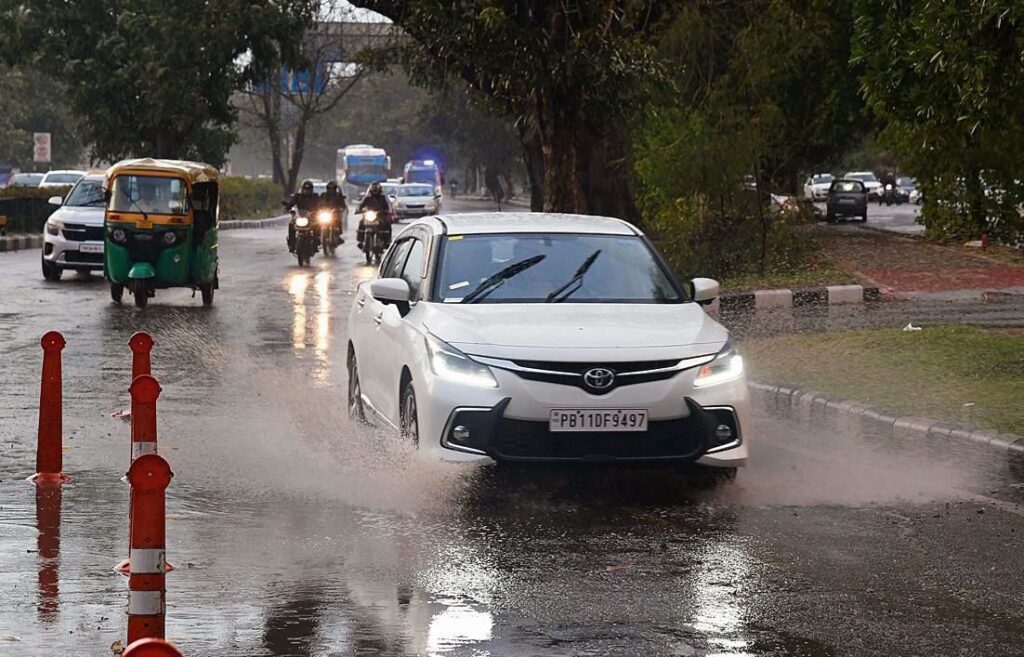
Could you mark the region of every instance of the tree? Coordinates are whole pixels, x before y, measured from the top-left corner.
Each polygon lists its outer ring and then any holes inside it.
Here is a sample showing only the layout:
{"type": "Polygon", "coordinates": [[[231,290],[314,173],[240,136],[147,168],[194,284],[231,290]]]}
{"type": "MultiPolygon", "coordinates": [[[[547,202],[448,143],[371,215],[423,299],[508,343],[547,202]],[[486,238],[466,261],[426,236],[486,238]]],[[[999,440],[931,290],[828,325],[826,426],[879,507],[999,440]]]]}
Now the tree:
{"type": "Polygon", "coordinates": [[[77,136],[75,123],[69,113],[63,87],[35,70],[23,67],[0,67],[0,162],[12,164],[24,170],[31,170],[37,166],[33,162],[32,132],[49,132],[52,138],[52,167],[66,167],[80,164],[83,153],[83,147],[77,136]]]}
{"type": "Polygon", "coordinates": [[[80,120],[82,139],[90,145],[95,159],[116,160],[130,155],[201,159],[219,165],[233,140],[236,115],[230,96],[248,81],[261,76],[266,60],[277,58],[279,44],[286,44],[285,60],[296,54],[290,50],[294,35],[302,33],[312,18],[310,3],[305,0],[180,0],[171,4],[160,0],[91,0],[87,2],[36,0],[29,5],[19,0],[0,0],[0,20],[6,25],[0,40],[0,51],[10,60],[27,60],[66,86],[71,109],[80,120]]]}
{"type": "Polygon", "coordinates": [[[591,212],[634,218],[636,214],[628,182],[624,120],[641,102],[659,72],[649,38],[662,15],[676,3],[670,1],[636,0],[568,0],[564,2],[523,2],[519,0],[356,0],[353,4],[375,11],[394,21],[417,45],[406,49],[404,62],[418,82],[443,84],[447,74],[459,77],[490,100],[489,106],[516,126],[533,189],[532,206],[550,211],[591,212]]]}
{"type": "MultiPolygon", "coordinates": [[[[346,23],[351,24],[353,11],[346,1],[326,0],[317,4],[316,13],[319,19],[315,25],[302,39],[297,67],[291,71],[280,60],[267,62],[268,78],[250,84],[241,95],[239,106],[252,123],[266,131],[271,151],[274,181],[281,184],[286,194],[295,190],[304,157],[308,130],[315,119],[334,110],[371,69],[360,63],[364,56],[360,52],[367,45],[358,43],[359,39],[368,38],[366,34],[351,35],[346,23]]],[[[378,33],[371,39],[381,41],[372,47],[384,47],[388,38],[387,31],[373,30],[378,33]]]]}
{"type": "Polygon", "coordinates": [[[932,2],[925,0],[856,0],[856,27],[854,61],[863,66],[862,90],[872,111],[888,124],[882,135],[911,173],[918,175],[926,201],[922,216],[929,236],[947,239],[973,238],[984,234],[1014,242],[1024,237],[1024,228],[1018,209],[1024,197],[1019,175],[1024,165],[1024,130],[1020,102],[1024,95],[1024,64],[1020,61],[1024,40],[1024,4],[1010,0],[932,2]]]}

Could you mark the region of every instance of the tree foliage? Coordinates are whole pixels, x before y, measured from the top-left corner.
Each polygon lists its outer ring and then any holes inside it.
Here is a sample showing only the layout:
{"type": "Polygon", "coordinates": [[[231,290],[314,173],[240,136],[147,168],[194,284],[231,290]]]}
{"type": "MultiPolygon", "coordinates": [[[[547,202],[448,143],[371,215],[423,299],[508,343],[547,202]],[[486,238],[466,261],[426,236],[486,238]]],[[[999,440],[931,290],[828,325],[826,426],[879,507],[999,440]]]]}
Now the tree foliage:
{"type": "Polygon", "coordinates": [[[1024,167],[1024,124],[1021,120],[1021,100],[1024,96],[1024,4],[1013,0],[950,0],[944,3],[927,0],[856,0],[855,60],[864,67],[863,92],[872,110],[888,124],[883,134],[910,172],[918,176],[926,201],[922,215],[929,235],[941,238],[971,238],[984,233],[1010,241],[1021,240],[1024,230],[1018,209],[1024,197],[1019,173],[1024,167]]]}
{"type": "Polygon", "coordinates": [[[260,66],[283,48],[288,55],[295,34],[301,34],[311,17],[309,3],[302,0],[181,0],[171,3],[160,0],[95,0],[68,2],[61,0],[0,0],[0,18],[5,26],[0,45],[8,60],[26,60],[65,85],[72,110],[80,119],[82,139],[91,146],[93,158],[111,160],[140,155],[200,159],[219,165],[233,140],[236,111],[230,102],[232,93],[260,74],[260,66]]]}
{"type": "Polygon", "coordinates": [[[33,144],[32,133],[37,132],[47,132],[51,134],[52,154],[51,167],[67,167],[76,165],[81,161],[82,145],[78,138],[75,123],[68,110],[65,91],[62,85],[33,69],[25,67],[7,67],[0,65],[0,162],[11,164],[25,170],[31,170],[36,166],[33,161],[33,144]]]}

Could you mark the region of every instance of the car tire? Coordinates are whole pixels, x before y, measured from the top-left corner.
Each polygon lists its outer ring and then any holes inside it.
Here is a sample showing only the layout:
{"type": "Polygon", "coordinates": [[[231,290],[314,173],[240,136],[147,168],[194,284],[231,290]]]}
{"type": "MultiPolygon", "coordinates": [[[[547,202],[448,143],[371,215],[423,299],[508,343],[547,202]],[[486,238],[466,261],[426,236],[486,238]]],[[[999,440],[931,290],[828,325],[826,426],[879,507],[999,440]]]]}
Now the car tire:
{"type": "Polygon", "coordinates": [[[366,423],[365,410],[362,402],[361,393],[361,385],[358,372],[358,367],[355,354],[351,353],[348,360],[348,372],[349,376],[348,389],[348,406],[350,418],[362,423],[366,423]]]}
{"type": "Polygon", "coordinates": [[[826,222],[831,224],[832,223],[836,223],[837,218],[835,214],[833,213],[828,213],[826,216],[826,222]]]}
{"type": "Polygon", "coordinates": [[[402,389],[400,399],[400,431],[403,439],[411,441],[413,445],[418,446],[419,439],[418,430],[418,412],[415,392],[412,380],[406,382],[402,389]]]}
{"type": "Polygon", "coordinates": [[[860,222],[862,223],[866,223],[867,221],[867,213],[865,212],[864,214],[860,215],[860,222]]]}
{"type": "Polygon", "coordinates": [[[45,258],[41,258],[41,264],[42,274],[45,280],[50,281],[60,281],[62,274],[62,268],[47,262],[45,258]]]}
{"type": "Polygon", "coordinates": [[[123,296],[124,288],[124,284],[110,283],[110,293],[112,301],[117,304],[121,304],[123,296]]]}

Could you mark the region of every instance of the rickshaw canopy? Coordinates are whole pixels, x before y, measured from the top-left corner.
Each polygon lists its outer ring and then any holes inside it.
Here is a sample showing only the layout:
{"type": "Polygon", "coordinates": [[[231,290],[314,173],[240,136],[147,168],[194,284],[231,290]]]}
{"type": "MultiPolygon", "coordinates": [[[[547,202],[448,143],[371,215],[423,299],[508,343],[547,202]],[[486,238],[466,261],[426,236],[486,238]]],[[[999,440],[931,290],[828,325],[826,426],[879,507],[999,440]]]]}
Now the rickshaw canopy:
{"type": "Polygon", "coordinates": [[[105,184],[118,175],[124,174],[149,175],[174,175],[185,179],[192,183],[219,182],[220,174],[216,168],[208,164],[188,161],[145,158],[120,161],[108,168],[105,174],[105,184]]]}

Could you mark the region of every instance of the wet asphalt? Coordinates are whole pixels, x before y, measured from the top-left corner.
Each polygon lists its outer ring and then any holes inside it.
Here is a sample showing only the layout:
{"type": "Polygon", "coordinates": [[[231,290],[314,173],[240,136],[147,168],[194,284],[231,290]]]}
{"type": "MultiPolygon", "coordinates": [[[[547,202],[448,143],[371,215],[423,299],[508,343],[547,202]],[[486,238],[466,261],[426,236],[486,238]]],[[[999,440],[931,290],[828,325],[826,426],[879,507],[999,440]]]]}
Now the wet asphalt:
{"type": "MultiPolygon", "coordinates": [[[[663,470],[552,469],[508,472],[427,462],[393,436],[349,424],[345,407],[345,331],[354,286],[372,271],[360,265],[351,242],[334,261],[319,257],[304,271],[287,255],[282,229],[223,232],[221,288],[211,309],[185,291],[161,291],[146,311],[111,304],[101,277],[66,276],[59,284],[42,281],[36,253],[0,254],[0,655],[103,655],[125,635],[126,581],[111,568],[126,555],[128,488],[121,480],[130,460],[128,424],[115,415],[128,407],[129,335],[146,329],[154,335],[153,370],[164,388],[158,404],[160,451],[176,473],[168,491],[168,558],[177,568],[167,576],[167,635],[189,656],[422,655],[498,656],[865,655],[1024,655],[1024,490],[1022,469],[982,449],[883,437],[824,419],[808,423],[758,410],[751,435],[752,464],[732,483],[709,488],[663,470]],[[23,480],[34,471],[41,333],[52,328],[64,332],[65,469],[74,479],[57,494],[39,491],[23,480]]],[[[863,324],[865,315],[904,321],[892,306],[778,315],[782,319],[725,317],[745,334],[863,324]]]]}

